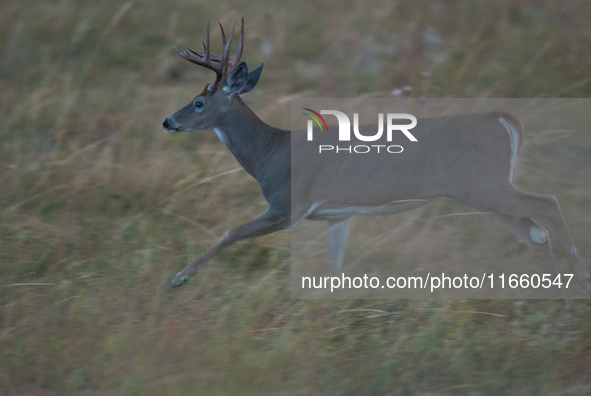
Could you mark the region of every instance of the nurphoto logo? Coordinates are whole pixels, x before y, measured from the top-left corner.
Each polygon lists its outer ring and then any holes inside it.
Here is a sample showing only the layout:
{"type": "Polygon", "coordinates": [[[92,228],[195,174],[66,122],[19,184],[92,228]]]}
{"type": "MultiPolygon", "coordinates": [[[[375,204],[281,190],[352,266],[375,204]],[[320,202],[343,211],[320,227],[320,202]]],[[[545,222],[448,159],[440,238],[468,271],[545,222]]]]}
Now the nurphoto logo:
{"type": "MultiPolygon", "coordinates": [[[[328,126],[322,114],[334,115],[337,119],[338,123],[338,140],[341,142],[351,142],[351,125],[350,118],[343,112],[336,110],[321,110],[318,112],[308,108],[303,108],[311,113],[302,113],[310,118],[307,123],[307,141],[314,141],[314,122],[317,124],[321,132],[328,132],[328,126]]],[[[417,125],[417,121],[416,117],[410,114],[402,113],[386,113],[386,142],[392,142],[393,131],[400,131],[412,142],[418,141],[409,130],[413,128],[417,125]],[[395,120],[410,120],[409,124],[396,124],[392,122],[395,120]]],[[[403,147],[399,145],[392,145],[380,144],[347,146],[326,144],[319,144],[319,153],[328,152],[368,153],[374,151],[377,153],[390,153],[395,154],[403,152],[403,147]]],[[[384,131],[384,113],[378,113],[378,125],[365,125],[359,126],[359,113],[353,113],[353,133],[356,139],[362,142],[375,142],[382,138],[384,131]],[[377,128],[377,132],[369,131],[369,127],[373,127],[377,128]]]]}

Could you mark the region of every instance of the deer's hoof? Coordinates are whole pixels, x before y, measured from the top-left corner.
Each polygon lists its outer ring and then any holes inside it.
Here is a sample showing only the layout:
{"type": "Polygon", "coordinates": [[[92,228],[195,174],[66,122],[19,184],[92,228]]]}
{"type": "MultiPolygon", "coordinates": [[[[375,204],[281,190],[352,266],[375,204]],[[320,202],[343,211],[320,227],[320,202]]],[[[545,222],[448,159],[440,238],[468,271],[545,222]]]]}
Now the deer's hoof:
{"type": "Polygon", "coordinates": [[[184,275],[181,275],[180,271],[172,280],[168,287],[169,288],[179,287],[181,286],[188,281],[188,277],[184,275]]]}

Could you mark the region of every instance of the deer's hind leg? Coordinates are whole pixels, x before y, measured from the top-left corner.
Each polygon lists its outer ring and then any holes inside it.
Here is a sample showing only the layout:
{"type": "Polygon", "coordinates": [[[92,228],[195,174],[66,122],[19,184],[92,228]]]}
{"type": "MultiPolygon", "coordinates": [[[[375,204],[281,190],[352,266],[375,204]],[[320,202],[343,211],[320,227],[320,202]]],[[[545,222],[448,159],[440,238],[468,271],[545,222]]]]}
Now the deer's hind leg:
{"type": "MultiPolygon", "coordinates": [[[[557,235],[560,244],[578,281],[585,290],[591,291],[591,278],[585,270],[571,237],[561,212],[558,202],[554,196],[529,193],[518,190],[512,186],[493,192],[489,191],[485,193],[464,198],[459,200],[479,210],[491,212],[501,216],[513,216],[527,219],[538,228],[544,230],[531,219],[541,220],[548,222],[557,235]]],[[[523,235],[526,222],[518,226],[514,221],[510,221],[513,227],[517,227],[523,235]]],[[[541,253],[546,254],[541,249],[533,248],[541,253]]],[[[534,234],[539,231],[533,231],[534,234]]]]}
{"type": "Polygon", "coordinates": [[[556,276],[558,273],[553,255],[551,249],[551,243],[547,231],[530,218],[524,218],[515,216],[501,215],[495,215],[496,220],[502,224],[522,241],[535,251],[538,256],[542,259],[546,271],[550,274],[556,276]]]}

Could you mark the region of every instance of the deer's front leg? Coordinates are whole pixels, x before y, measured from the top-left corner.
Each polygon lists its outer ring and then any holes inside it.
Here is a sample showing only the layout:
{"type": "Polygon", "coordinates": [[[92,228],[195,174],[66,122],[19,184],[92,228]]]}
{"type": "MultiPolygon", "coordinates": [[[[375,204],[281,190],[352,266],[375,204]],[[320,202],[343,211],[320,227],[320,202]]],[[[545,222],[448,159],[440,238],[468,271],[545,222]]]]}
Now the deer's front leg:
{"type": "Polygon", "coordinates": [[[181,286],[185,282],[198,271],[200,267],[206,263],[223,249],[234,242],[247,238],[265,235],[280,230],[285,229],[289,227],[289,214],[273,212],[269,210],[257,218],[228,231],[223,235],[219,242],[207,251],[194,262],[176,275],[170,283],[169,288],[181,286]]]}

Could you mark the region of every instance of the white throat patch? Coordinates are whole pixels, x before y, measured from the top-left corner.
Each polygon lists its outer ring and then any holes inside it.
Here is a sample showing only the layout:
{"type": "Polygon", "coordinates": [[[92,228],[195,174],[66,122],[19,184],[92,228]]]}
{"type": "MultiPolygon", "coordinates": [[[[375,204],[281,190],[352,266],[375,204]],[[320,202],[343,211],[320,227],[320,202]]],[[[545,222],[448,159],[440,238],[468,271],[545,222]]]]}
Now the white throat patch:
{"type": "Polygon", "coordinates": [[[222,143],[223,143],[227,146],[228,145],[228,141],[227,137],[224,132],[217,128],[212,129],[214,130],[214,131],[217,135],[222,143]]]}

